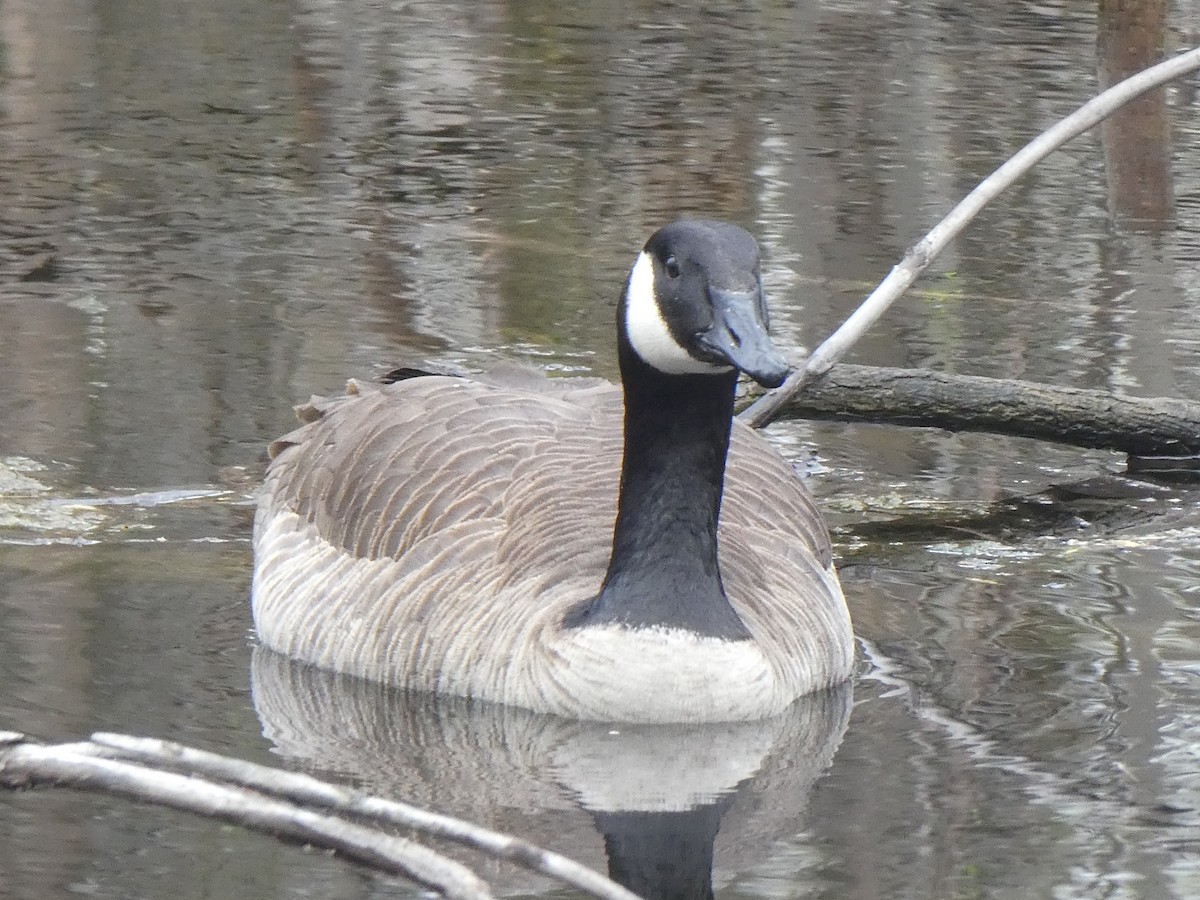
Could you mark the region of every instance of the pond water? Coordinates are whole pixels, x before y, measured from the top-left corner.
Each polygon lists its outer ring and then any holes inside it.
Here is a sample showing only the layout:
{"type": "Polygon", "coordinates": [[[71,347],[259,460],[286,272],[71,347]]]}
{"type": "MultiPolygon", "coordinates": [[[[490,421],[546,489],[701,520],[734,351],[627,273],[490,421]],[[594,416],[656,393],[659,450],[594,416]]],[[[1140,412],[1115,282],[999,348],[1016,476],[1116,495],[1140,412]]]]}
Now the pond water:
{"type": "MultiPolygon", "coordinates": [[[[1181,484],[1138,499],[1106,500],[1045,491],[1122,470],[1121,457],[1000,437],[784,421],[766,433],[807,468],[830,521],[863,657],[856,683],[764,726],[615,734],[523,714],[410,699],[293,666],[255,648],[249,617],[250,524],[267,441],[290,427],[292,403],[404,361],[522,361],[554,371],[615,375],[611,311],[632,255],[655,226],[685,212],[734,219],[759,235],[780,344],[813,347],[975,182],[1120,70],[1145,35],[1085,4],[852,0],[799,3],[372,2],[119,0],[98,5],[10,0],[0,10],[0,723],[54,741],[103,730],[152,735],[335,777],[514,831],[604,869],[607,859],[647,890],[702,897],[710,864],[718,898],[1189,897],[1200,895],[1200,521],[1195,488],[1181,484]]],[[[1200,389],[1200,102],[1194,77],[1148,102],[1133,121],[1080,137],[996,202],[856,349],[853,360],[1188,398],[1200,389]]],[[[0,896],[22,898],[413,897],[417,889],[230,827],[108,798],[40,790],[0,796],[0,896]]],[[[1200,43],[1200,5],[1177,0],[1152,36],[1172,50],[1200,43]]],[[[572,892],[489,865],[498,891],[519,895],[572,892]]]]}

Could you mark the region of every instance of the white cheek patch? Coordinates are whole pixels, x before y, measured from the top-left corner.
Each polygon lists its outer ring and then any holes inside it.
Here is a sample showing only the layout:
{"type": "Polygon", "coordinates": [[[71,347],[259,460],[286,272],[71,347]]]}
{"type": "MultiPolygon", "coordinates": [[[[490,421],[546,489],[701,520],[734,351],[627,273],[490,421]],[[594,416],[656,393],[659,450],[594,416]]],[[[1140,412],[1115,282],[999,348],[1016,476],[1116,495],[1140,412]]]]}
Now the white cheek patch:
{"type": "Polygon", "coordinates": [[[662,372],[675,375],[692,374],[712,374],[728,372],[734,367],[714,365],[692,357],[673,337],[659,307],[655,293],[653,260],[644,250],[635,262],[630,276],[626,300],[625,323],[628,338],[636,354],[650,366],[662,372]]]}

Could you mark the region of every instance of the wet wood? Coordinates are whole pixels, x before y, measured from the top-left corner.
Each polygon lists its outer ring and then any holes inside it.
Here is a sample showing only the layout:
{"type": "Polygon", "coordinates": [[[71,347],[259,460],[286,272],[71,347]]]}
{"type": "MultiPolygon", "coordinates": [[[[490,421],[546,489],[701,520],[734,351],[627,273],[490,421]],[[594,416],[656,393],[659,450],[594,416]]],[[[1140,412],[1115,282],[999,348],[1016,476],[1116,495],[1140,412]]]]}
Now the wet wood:
{"type": "Polygon", "coordinates": [[[840,364],[786,404],[784,416],[845,421],[859,421],[993,433],[1122,452],[1139,457],[1200,455],[1200,404],[1173,398],[1139,398],[1101,391],[974,376],[960,376],[921,369],[880,368],[840,364]]]}

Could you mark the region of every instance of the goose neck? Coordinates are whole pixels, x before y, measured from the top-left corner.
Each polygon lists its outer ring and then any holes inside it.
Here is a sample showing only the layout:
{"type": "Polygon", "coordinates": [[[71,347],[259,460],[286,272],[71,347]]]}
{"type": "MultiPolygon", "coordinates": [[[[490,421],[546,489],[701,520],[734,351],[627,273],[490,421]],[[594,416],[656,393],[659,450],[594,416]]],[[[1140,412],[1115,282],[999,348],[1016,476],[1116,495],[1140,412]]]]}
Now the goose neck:
{"type": "Polygon", "coordinates": [[[676,376],[653,383],[626,382],[624,448],[619,509],[614,538],[614,558],[643,549],[661,560],[682,551],[692,563],[703,560],[703,572],[716,575],[716,536],[730,434],[734,376],[676,376]]]}
{"type": "Polygon", "coordinates": [[[617,623],[633,627],[682,629],[699,635],[733,639],[747,638],[749,633],[726,598],[719,569],[717,536],[726,457],[729,444],[736,374],[663,376],[636,360],[621,362],[625,388],[625,433],[619,504],[609,565],[601,591],[574,624],[617,623]]]}

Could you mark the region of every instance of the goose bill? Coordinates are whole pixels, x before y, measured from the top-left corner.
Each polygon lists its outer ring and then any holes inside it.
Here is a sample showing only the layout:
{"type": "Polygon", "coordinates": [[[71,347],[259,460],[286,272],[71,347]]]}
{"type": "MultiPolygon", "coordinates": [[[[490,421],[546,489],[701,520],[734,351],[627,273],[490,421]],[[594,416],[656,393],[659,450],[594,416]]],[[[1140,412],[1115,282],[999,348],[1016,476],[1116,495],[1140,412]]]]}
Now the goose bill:
{"type": "Polygon", "coordinates": [[[711,356],[710,362],[731,364],[765,387],[774,388],[783,383],[790,371],[790,364],[775,347],[769,337],[763,311],[765,305],[760,290],[741,292],[710,288],[709,294],[714,316],[713,326],[698,336],[698,345],[711,356]]]}

